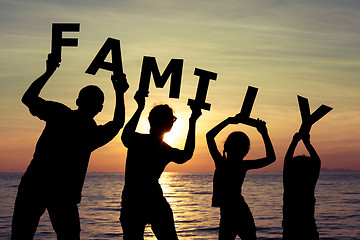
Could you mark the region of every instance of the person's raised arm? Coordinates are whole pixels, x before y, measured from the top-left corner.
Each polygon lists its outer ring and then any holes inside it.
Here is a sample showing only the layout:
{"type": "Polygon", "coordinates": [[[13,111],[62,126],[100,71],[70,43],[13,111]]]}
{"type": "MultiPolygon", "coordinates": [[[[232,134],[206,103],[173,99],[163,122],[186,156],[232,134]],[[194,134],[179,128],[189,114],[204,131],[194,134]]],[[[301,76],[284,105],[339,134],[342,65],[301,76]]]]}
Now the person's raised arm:
{"type": "Polygon", "coordinates": [[[52,54],[49,54],[46,63],[46,70],[44,74],[43,74],[33,82],[24,94],[22,98],[22,102],[27,106],[31,105],[39,96],[40,93],[42,89],[53,74],[55,71],[58,66],[59,68],[59,63],[54,57],[52,54]]]}
{"type": "Polygon", "coordinates": [[[201,109],[195,106],[196,107],[191,107],[192,113],[189,119],[189,127],[187,136],[184,149],[181,155],[177,157],[178,158],[173,161],[179,164],[182,164],[186,162],[192,158],[195,148],[195,138],[196,122],[201,115],[201,109]]]}
{"type": "Polygon", "coordinates": [[[112,75],[111,80],[115,91],[115,95],[116,99],[113,120],[105,124],[101,129],[101,131],[97,137],[100,142],[98,147],[103,145],[107,143],[113,139],[118,133],[123,126],[125,121],[125,111],[124,94],[129,87],[125,73],[120,76],[116,76],[112,75]]]}
{"type": "Polygon", "coordinates": [[[294,134],[294,135],[287,151],[285,155],[283,169],[284,186],[286,186],[286,180],[289,174],[291,174],[288,169],[289,169],[288,167],[293,158],[293,157],[296,147],[301,139],[301,136],[299,132],[298,132],[294,134]]]}
{"type": "Polygon", "coordinates": [[[285,155],[284,162],[284,167],[285,169],[286,165],[293,157],[296,147],[301,139],[300,133],[296,132],[298,133],[295,133],[290,144],[288,149],[285,155]]]}
{"type": "Polygon", "coordinates": [[[148,92],[145,93],[141,91],[137,91],[134,97],[138,105],[138,107],[134,114],[125,126],[121,137],[123,144],[127,147],[129,142],[134,135],[142,112],[144,110],[145,104],[145,97],[149,96],[148,95],[148,92]]]}
{"type": "Polygon", "coordinates": [[[311,124],[307,121],[306,121],[302,123],[300,128],[299,131],[299,138],[301,138],[302,139],[305,146],[310,155],[310,156],[314,161],[318,161],[320,165],[320,159],[317,153],[314,148],[310,142],[310,136],[309,131],[310,133],[311,124]]]}
{"type": "Polygon", "coordinates": [[[276,157],[274,149],[272,143],[270,139],[266,125],[266,122],[261,120],[257,119],[257,125],[256,127],[258,131],[261,135],[265,146],[266,156],[262,158],[255,160],[250,160],[246,161],[246,163],[249,169],[256,169],[264,167],[272,163],[276,160],[276,157]]]}
{"type": "Polygon", "coordinates": [[[317,169],[315,170],[320,171],[321,163],[320,157],[318,155],[316,151],[310,142],[310,137],[309,133],[305,134],[302,134],[301,136],[305,147],[309,153],[312,161],[315,161],[317,164],[316,163],[317,169]]]}
{"type": "Polygon", "coordinates": [[[230,124],[236,124],[235,117],[228,117],[228,118],[224,120],[211,129],[206,135],[206,138],[209,151],[215,164],[216,168],[219,166],[219,162],[223,157],[219,151],[216,144],[215,139],[215,138],[221,130],[222,130],[227,126],[230,124]]]}

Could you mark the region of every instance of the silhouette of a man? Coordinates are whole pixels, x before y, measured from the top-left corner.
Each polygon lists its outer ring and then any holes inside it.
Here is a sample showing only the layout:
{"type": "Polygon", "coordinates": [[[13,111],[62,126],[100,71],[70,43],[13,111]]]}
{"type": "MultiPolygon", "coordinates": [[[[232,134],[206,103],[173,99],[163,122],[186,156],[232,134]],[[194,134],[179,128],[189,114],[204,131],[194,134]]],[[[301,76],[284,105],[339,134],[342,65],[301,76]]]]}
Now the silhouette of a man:
{"type": "Polygon", "coordinates": [[[125,116],[124,95],[128,87],[125,75],[111,77],[116,96],[116,105],[113,120],[101,126],[97,125],[93,118],[103,109],[104,93],[96,86],[91,85],[82,88],[76,101],[77,109],[73,110],[61,103],[45,100],[39,96],[40,92],[59,65],[52,54],[49,54],[45,73],[35,80],[24,94],[22,101],[29,109],[31,114],[46,122],[46,125],[37,143],[33,158],[22,178],[19,186],[15,204],[12,225],[12,240],[20,239],[22,240],[33,239],[40,218],[47,208],[52,225],[57,235],[57,239],[64,239],[69,240],[80,239],[80,224],[77,204],[80,203],[82,190],[91,152],[112,140],[117,134],[123,125],[125,116]]]}
{"type": "Polygon", "coordinates": [[[157,105],[151,110],[149,115],[150,129],[150,134],[142,134],[135,132],[141,114],[145,105],[145,98],[147,94],[137,92],[134,97],[139,107],[124,128],[122,135],[123,144],[128,148],[125,173],[125,184],[122,195],[122,206],[120,219],[125,240],[142,240],[146,224],[150,224],[153,231],[157,239],[162,240],[178,240],[175,228],[173,214],[171,209],[163,194],[161,187],[158,181],[161,175],[168,163],[173,162],[180,164],[187,162],[192,157],[195,146],[195,127],[197,119],[201,116],[201,109],[192,106],[192,114],[189,120],[189,128],[184,150],[173,148],[163,141],[164,134],[170,131],[176,118],[173,114],[173,110],[167,105],[157,105]]]}

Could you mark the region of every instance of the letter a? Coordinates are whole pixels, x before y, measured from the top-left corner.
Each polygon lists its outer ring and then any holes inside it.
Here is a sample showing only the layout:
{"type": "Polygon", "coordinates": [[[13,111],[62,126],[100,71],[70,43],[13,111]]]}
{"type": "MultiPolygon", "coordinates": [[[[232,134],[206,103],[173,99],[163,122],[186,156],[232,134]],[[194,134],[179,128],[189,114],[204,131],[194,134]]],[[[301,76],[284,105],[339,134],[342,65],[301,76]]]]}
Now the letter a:
{"type": "Polygon", "coordinates": [[[118,39],[108,38],[93,60],[90,65],[86,71],[86,73],[90,74],[95,75],[100,68],[110,71],[112,71],[114,76],[118,76],[123,73],[121,54],[120,42],[118,39]],[[111,51],[112,55],[112,62],[105,62],[105,60],[110,51],[111,51]]]}

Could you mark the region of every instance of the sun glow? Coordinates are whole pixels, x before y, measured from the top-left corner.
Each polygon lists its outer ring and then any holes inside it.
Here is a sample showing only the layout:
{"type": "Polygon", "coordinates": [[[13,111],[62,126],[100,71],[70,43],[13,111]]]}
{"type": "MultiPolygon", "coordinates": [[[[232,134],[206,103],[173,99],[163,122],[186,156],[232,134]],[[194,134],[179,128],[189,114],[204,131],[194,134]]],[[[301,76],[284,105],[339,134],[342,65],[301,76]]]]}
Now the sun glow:
{"type": "Polygon", "coordinates": [[[169,132],[164,135],[164,139],[163,139],[165,142],[173,147],[179,147],[180,144],[181,146],[181,141],[183,138],[184,131],[182,126],[184,126],[179,122],[175,122],[170,132],[169,132]]]}

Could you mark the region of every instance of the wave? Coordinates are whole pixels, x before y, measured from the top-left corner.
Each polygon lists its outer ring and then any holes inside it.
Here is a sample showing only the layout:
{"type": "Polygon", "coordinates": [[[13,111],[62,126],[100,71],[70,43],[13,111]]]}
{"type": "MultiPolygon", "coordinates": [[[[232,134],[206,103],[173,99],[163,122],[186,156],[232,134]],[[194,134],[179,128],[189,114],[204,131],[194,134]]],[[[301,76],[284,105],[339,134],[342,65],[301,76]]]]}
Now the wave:
{"type": "Polygon", "coordinates": [[[98,211],[111,211],[120,212],[121,207],[120,209],[120,207],[116,208],[99,207],[95,207],[97,208],[91,208],[91,210],[98,211]]]}

